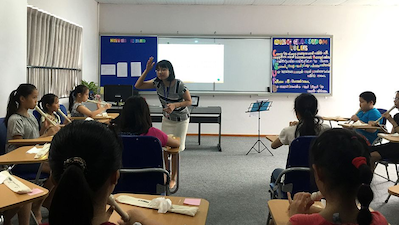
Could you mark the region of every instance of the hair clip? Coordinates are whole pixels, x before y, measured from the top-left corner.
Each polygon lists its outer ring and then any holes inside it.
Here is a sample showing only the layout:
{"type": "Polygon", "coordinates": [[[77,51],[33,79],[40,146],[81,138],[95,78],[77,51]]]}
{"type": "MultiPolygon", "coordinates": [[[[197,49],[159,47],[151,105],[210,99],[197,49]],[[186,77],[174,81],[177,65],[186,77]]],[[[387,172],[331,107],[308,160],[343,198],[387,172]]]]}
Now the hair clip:
{"type": "Polygon", "coordinates": [[[77,165],[78,166],[83,170],[87,169],[86,168],[86,164],[85,160],[80,157],[72,157],[64,161],[64,170],[66,170],[69,166],[73,165],[77,165]]]}
{"type": "Polygon", "coordinates": [[[357,169],[362,165],[367,164],[366,159],[365,157],[355,157],[352,161],[352,163],[357,169]]]}

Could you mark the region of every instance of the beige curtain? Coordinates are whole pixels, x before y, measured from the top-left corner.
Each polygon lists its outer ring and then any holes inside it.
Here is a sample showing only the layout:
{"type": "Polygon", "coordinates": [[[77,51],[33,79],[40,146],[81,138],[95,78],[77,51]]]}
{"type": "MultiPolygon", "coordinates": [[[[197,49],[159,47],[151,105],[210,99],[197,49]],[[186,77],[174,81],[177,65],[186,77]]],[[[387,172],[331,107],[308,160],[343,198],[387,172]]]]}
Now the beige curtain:
{"type": "Polygon", "coordinates": [[[82,77],[81,67],[82,27],[76,25],[68,22],[35,8],[28,6],[27,11],[27,37],[28,41],[27,48],[27,72],[28,82],[33,84],[38,88],[40,96],[49,93],[53,93],[61,97],[68,97],[69,93],[76,85],[80,84],[82,77]]]}

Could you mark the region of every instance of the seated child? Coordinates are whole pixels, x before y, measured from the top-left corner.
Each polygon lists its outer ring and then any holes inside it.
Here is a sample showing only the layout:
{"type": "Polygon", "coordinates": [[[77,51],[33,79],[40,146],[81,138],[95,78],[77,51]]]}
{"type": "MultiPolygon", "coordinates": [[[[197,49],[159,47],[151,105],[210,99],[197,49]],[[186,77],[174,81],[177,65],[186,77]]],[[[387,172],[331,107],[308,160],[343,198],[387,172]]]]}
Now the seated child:
{"type": "MultiPolygon", "coordinates": [[[[59,108],[60,108],[59,99],[56,95],[50,93],[43,96],[39,102],[39,106],[42,110],[47,116],[51,120],[55,123],[57,124],[61,124],[61,119],[59,114],[57,113],[59,108]]],[[[42,116],[41,115],[40,123],[41,121],[41,126],[43,126],[43,124],[46,120],[46,118],[42,116]]],[[[64,119],[64,124],[68,123],[68,121],[64,119]]]]}
{"type": "MultiPolygon", "coordinates": [[[[367,91],[360,94],[359,97],[360,106],[360,110],[357,114],[352,116],[351,119],[353,121],[357,121],[359,120],[365,123],[369,123],[369,121],[375,121],[381,117],[380,113],[374,106],[376,102],[376,97],[374,93],[369,91],[367,91]]],[[[357,129],[356,131],[367,138],[370,144],[372,144],[377,137],[378,130],[374,129],[357,129]]]]}
{"type": "Polygon", "coordinates": [[[300,136],[313,135],[317,136],[325,130],[330,129],[329,125],[322,124],[322,119],[317,115],[318,111],[318,101],[315,96],[309,93],[303,93],[296,97],[294,105],[294,109],[299,122],[291,122],[289,127],[284,128],[281,132],[278,139],[271,143],[271,148],[275,149],[283,145],[289,145],[296,138],[300,136]]]}
{"type": "MultiPolygon", "coordinates": [[[[399,143],[388,142],[388,143],[383,144],[370,147],[371,155],[371,165],[374,170],[375,166],[375,163],[380,160],[383,159],[387,159],[393,162],[398,162],[399,160],[399,143]]],[[[383,114],[384,119],[385,118],[392,124],[392,128],[391,132],[392,134],[397,133],[399,133],[399,113],[396,113],[393,117],[387,112],[383,114]]],[[[396,108],[399,109],[399,91],[397,91],[394,99],[394,103],[396,108]]]]}
{"type": "Polygon", "coordinates": [[[108,109],[111,108],[111,104],[105,104],[103,107],[99,104],[97,104],[97,110],[93,111],[90,110],[85,106],[82,103],[87,101],[89,96],[89,89],[84,85],[79,85],[75,87],[75,89],[70,93],[69,100],[69,110],[71,114],[71,117],[94,117],[98,114],[99,114],[108,109]]]}
{"type": "MultiPolygon", "coordinates": [[[[111,225],[109,218],[113,211],[112,206],[107,209],[107,201],[111,193],[112,193],[120,175],[119,170],[121,166],[122,146],[117,137],[117,134],[111,130],[104,124],[94,121],[88,121],[78,120],[67,125],[56,134],[53,139],[49,154],[49,161],[52,173],[56,186],[51,206],[49,212],[49,225],[78,225],[82,224],[103,225],[111,225]]],[[[128,222],[121,222],[120,224],[130,225],[138,222],[144,225],[157,225],[158,223],[146,217],[137,209],[132,209],[127,212],[130,218],[128,222]]]]}
{"type": "Polygon", "coordinates": [[[374,224],[388,224],[382,214],[376,211],[370,213],[369,205],[373,199],[373,192],[370,186],[373,175],[369,163],[370,163],[368,147],[365,140],[355,132],[350,130],[336,128],[325,132],[320,135],[313,144],[310,151],[310,160],[312,164],[312,170],[319,190],[326,200],[326,207],[322,209],[319,213],[312,213],[311,207],[314,202],[311,199],[311,194],[302,192],[296,193],[292,201],[288,192],[290,205],[289,210],[290,219],[288,224],[299,225],[306,225],[321,224],[325,225],[342,224],[357,224],[361,225],[374,224]],[[357,205],[356,200],[360,203],[360,210],[357,205]]]}
{"type": "MultiPolygon", "coordinates": [[[[180,147],[180,142],[176,139],[169,136],[162,131],[152,126],[152,124],[149,107],[146,101],[143,97],[137,96],[133,96],[128,98],[124,105],[123,109],[120,115],[116,121],[117,126],[121,132],[126,132],[131,133],[136,135],[151,136],[157,137],[159,139],[162,146],[176,147],[180,147]]],[[[177,171],[178,170],[177,165],[173,163],[171,173],[171,189],[174,185],[175,187],[177,171]]],[[[167,164],[168,154],[164,151],[164,158],[167,171],[169,169],[167,164]]]]}

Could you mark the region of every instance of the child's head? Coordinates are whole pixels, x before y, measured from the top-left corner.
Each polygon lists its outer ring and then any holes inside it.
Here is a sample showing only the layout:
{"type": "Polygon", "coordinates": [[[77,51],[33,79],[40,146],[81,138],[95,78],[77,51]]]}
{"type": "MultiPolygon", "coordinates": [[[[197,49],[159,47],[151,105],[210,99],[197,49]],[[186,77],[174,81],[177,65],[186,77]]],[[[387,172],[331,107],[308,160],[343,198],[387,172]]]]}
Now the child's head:
{"type": "Polygon", "coordinates": [[[114,188],[119,176],[119,169],[121,165],[122,146],[115,132],[109,129],[105,124],[94,121],[73,121],[58,132],[53,139],[49,154],[49,161],[53,177],[56,187],[49,214],[49,224],[90,224],[93,216],[93,206],[104,201],[104,203],[114,188]],[[71,216],[65,216],[67,211],[71,216]]]}
{"type": "Polygon", "coordinates": [[[84,85],[77,85],[73,91],[71,91],[69,98],[69,109],[71,112],[74,102],[75,101],[83,102],[87,101],[87,100],[89,96],[89,88],[84,85]]]}
{"type": "Polygon", "coordinates": [[[361,205],[361,209],[357,219],[360,224],[366,224],[365,222],[371,221],[371,216],[368,207],[373,198],[373,193],[369,185],[370,185],[373,176],[370,165],[370,155],[366,141],[355,132],[345,129],[335,129],[326,131],[319,136],[312,145],[310,152],[310,160],[313,165],[314,174],[318,188],[325,197],[332,196],[339,198],[351,200],[357,198],[361,205]],[[362,219],[364,222],[360,223],[362,219]]]}
{"type": "Polygon", "coordinates": [[[309,93],[303,93],[296,97],[294,105],[294,108],[296,115],[300,122],[296,130],[296,136],[312,135],[316,135],[315,131],[317,127],[319,124],[319,118],[316,116],[318,112],[318,101],[315,96],[309,93]]]}
{"type": "Polygon", "coordinates": [[[60,107],[59,102],[59,98],[55,95],[50,93],[44,95],[39,102],[39,104],[45,113],[51,114],[52,112],[56,112],[59,108],[60,107]]]}
{"type": "Polygon", "coordinates": [[[396,91],[396,94],[394,99],[394,103],[396,108],[399,109],[399,91],[396,91]]]}
{"type": "Polygon", "coordinates": [[[362,111],[367,111],[371,109],[372,109],[376,102],[376,97],[374,93],[370,91],[368,91],[361,93],[359,96],[360,107],[362,111]]]}
{"type": "Polygon", "coordinates": [[[130,96],[125,103],[119,119],[118,126],[120,126],[120,130],[124,132],[131,132],[135,134],[142,134],[147,133],[149,128],[152,127],[152,123],[150,113],[149,107],[146,101],[143,97],[139,96],[130,96]]]}
{"type": "Polygon", "coordinates": [[[5,118],[5,123],[7,127],[8,120],[11,115],[16,113],[19,108],[30,109],[36,108],[35,107],[37,103],[38,92],[35,86],[31,84],[25,83],[27,84],[20,84],[18,88],[10,93],[9,100],[7,107],[7,114],[5,118]]]}
{"type": "Polygon", "coordinates": [[[156,64],[156,68],[157,78],[161,80],[173,81],[175,79],[175,75],[173,67],[170,61],[166,60],[161,60],[156,64]]]}

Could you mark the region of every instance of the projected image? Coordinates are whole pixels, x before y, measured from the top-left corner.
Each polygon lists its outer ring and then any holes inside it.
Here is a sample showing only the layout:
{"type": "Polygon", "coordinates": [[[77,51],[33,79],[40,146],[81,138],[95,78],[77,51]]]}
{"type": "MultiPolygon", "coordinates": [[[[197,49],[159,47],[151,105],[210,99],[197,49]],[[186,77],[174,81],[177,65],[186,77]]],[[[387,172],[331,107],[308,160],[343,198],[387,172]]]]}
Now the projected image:
{"type": "Polygon", "coordinates": [[[224,83],[224,45],[220,44],[158,44],[158,61],[165,59],[170,61],[173,64],[176,77],[186,83],[224,83]]]}

